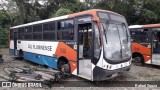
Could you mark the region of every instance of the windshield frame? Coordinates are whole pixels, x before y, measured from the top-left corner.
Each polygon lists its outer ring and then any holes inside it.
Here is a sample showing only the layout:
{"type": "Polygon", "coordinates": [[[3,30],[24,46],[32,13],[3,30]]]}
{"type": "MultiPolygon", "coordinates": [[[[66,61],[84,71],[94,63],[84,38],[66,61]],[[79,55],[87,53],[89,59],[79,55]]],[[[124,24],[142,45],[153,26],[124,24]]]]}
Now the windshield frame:
{"type": "MultiPolygon", "coordinates": [[[[107,29],[108,29],[108,25],[111,24],[115,24],[117,26],[119,24],[124,24],[122,22],[120,23],[116,21],[111,21],[113,22],[100,22],[101,27],[103,34],[102,33],[103,37],[102,35],[103,39],[103,48],[107,48],[104,46],[106,45],[105,42],[107,42],[107,36],[105,34],[105,30],[101,24],[103,24],[107,25],[106,28],[107,29]]],[[[109,63],[113,64],[125,62],[130,60],[132,56],[131,54],[129,57],[123,59],[121,58],[116,60],[112,60],[108,59],[105,55],[106,51],[104,49],[104,59],[109,63]]],[[[129,39],[128,43],[130,43],[130,47],[129,48],[131,49],[131,44],[130,35],[128,35],[129,33],[128,29],[129,30],[128,28],[127,30],[127,25],[128,24],[124,23],[125,26],[127,31],[126,32],[127,36],[126,34],[128,41],[129,39]]],[[[122,49],[122,45],[120,44],[121,48],[122,49]]],[[[122,51],[121,49],[121,54],[122,56],[122,51]]],[[[121,41],[119,42],[121,43],[121,41]]],[[[131,50],[129,51],[131,52],[131,50]]],[[[117,27],[117,29],[118,29],[118,28],[117,27]]],[[[119,34],[119,36],[120,36],[120,35],[119,34]]],[[[120,37],[119,38],[120,40],[120,37]]]]}
{"type": "MultiPolygon", "coordinates": [[[[131,45],[131,37],[129,31],[128,25],[126,20],[124,16],[121,15],[116,13],[108,12],[99,11],[98,10],[97,15],[99,18],[100,26],[102,33],[103,46],[104,50],[103,48],[104,55],[103,53],[104,60],[108,62],[108,63],[115,64],[125,62],[131,60],[132,55],[131,48],[132,48],[131,45]],[[116,60],[110,60],[106,58],[105,53],[105,46],[106,48],[105,43],[106,41],[107,43],[106,39],[107,41],[106,37],[107,38],[105,34],[104,36],[104,29],[101,24],[105,24],[104,23],[107,25],[111,23],[114,24],[124,24],[126,28],[127,36],[128,40],[128,44],[125,46],[127,46],[126,53],[127,54],[130,56],[127,58],[121,59],[123,58],[116,60]],[[101,12],[101,16],[100,14],[101,12]]],[[[108,29],[108,26],[105,28],[108,29]]],[[[122,49],[122,44],[121,47],[122,49]]]]}

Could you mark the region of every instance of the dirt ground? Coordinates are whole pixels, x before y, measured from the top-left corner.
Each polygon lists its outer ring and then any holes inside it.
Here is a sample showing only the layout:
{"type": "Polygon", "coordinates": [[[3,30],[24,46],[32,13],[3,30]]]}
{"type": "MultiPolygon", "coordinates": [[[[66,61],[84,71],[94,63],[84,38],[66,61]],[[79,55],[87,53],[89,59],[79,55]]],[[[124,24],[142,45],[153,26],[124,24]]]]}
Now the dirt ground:
{"type": "MultiPolygon", "coordinates": [[[[160,81],[160,66],[148,65],[143,66],[139,66],[132,64],[131,70],[130,71],[125,73],[118,77],[111,80],[112,81],[160,81]]],[[[21,67],[34,68],[32,67],[40,68],[44,68],[43,66],[36,64],[33,63],[25,60],[21,60],[11,57],[8,53],[8,49],[3,49],[3,56],[4,62],[2,63],[0,63],[0,73],[6,75],[6,74],[3,69],[5,67],[21,67]]],[[[91,85],[88,87],[65,87],[63,86],[64,82],[61,86],[62,87],[54,87],[54,85],[50,88],[48,87],[38,88],[38,90],[56,90],[72,90],[70,89],[77,90],[86,90],[84,89],[91,90],[95,90],[99,89],[108,90],[126,90],[156,90],[160,90],[160,88],[131,88],[123,87],[119,88],[109,87],[96,87],[91,85]]],[[[74,76],[73,76],[70,78],[66,79],[66,81],[82,81],[80,82],[84,84],[88,84],[91,82],[86,82],[87,80],[74,76]]],[[[9,90],[7,89],[14,90],[20,90],[23,88],[0,88],[0,90],[9,90]]],[[[31,89],[25,88],[22,89],[25,90],[33,90],[36,88],[29,88],[31,89]]],[[[6,81],[5,79],[1,78],[0,77],[0,81],[6,81]]],[[[107,83],[106,84],[107,86],[107,83]]]]}

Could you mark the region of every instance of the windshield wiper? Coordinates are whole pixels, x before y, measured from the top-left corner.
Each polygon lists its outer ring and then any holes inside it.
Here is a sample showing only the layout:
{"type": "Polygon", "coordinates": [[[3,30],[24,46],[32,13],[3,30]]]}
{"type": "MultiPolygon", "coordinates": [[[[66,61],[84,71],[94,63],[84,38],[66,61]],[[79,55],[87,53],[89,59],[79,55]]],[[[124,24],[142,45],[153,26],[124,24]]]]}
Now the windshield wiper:
{"type": "MultiPolygon", "coordinates": [[[[107,36],[106,38],[107,30],[107,26],[104,26],[104,24],[102,24],[103,30],[104,36],[105,34],[106,41],[107,43],[107,36]],[[106,28],[105,29],[105,27],[106,27],[106,28]]],[[[108,26],[109,26],[109,25],[108,24],[108,26]]]]}

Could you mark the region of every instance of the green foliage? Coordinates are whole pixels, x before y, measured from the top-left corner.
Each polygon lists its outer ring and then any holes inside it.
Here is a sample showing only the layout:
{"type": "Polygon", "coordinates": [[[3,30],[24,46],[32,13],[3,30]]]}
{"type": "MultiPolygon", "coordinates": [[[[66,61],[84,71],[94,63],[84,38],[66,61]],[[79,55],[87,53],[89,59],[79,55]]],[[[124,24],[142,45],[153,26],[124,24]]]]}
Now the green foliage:
{"type": "Polygon", "coordinates": [[[127,21],[130,24],[128,25],[135,24],[146,24],[159,23],[160,17],[160,0],[101,0],[93,7],[96,8],[108,10],[110,10],[118,13],[126,17],[127,21]]]}
{"type": "Polygon", "coordinates": [[[9,19],[3,11],[0,11],[0,48],[7,48],[8,46],[8,28],[7,28],[10,22],[10,20],[9,19]]]}
{"type": "Polygon", "coordinates": [[[7,48],[8,46],[8,29],[6,28],[1,28],[0,33],[0,48],[7,48]]]}
{"type": "Polygon", "coordinates": [[[52,16],[52,17],[56,17],[65,15],[73,13],[71,10],[63,8],[61,8],[53,15],[52,16]]]}
{"type": "Polygon", "coordinates": [[[157,21],[158,19],[158,15],[156,15],[153,11],[147,10],[143,10],[141,14],[141,18],[140,21],[141,19],[140,23],[144,23],[145,24],[149,23],[153,23],[157,21]]]}
{"type": "Polygon", "coordinates": [[[55,17],[57,15],[58,16],[69,14],[78,12],[83,11],[89,9],[87,5],[84,3],[77,0],[48,0],[49,2],[49,6],[47,7],[52,7],[50,15],[51,17],[55,17]],[[62,11],[62,14],[58,15],[57,14],[57,13],[61,13],[62,11]],[[66,8],[66,12],[65,10],[66,8]],[[64,14],[63,13],[64,11],[64,14]]]}
{"type": "Polygon", "coordinates": [[[84,2],[80,2],[80,0],[45,0],[47,1],[43,4],[40,4],[39,0],[5,0],[9,2],[5,4],[4,4],[0,3],[0,8],[2,8],[0,11],[0,48],[3,47],[7,47],[8,41],[8,30],[10,26],[13,26],[27,23],[39,20],[47,19],[51,17],[55,17],[64,15],[78,12],[90,9],[100,9],[109,10],[115,12],[116,12],[122,15],[126,18],[129,25],[140,24],[146,24],[159,23],[160,19],[160,0],[84,0],[84,2]],[[5,5],[5,9],[3,6],[5,5]]]}

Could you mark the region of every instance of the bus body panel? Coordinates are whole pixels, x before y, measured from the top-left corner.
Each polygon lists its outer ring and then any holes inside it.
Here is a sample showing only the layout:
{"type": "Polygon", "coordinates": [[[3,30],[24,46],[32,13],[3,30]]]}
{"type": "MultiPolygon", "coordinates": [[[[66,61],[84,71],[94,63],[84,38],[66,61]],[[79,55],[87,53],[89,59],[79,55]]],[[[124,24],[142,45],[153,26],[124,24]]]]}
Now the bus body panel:
{"type": "Polygon", "coordinates": [[[140,44],[139,44],[135,42],[135,44],[133,41],[132,46],[132,52],[139,52],[145,55],[151,55],[151,48],[149,48],[140,44]]]}
{"type": "Polygon", "coordinates": [[[137,42],[132,42],[132,53],[138,53],[142,54],[144,58],[144,62],[148,64],[151,64],[151,56],[152,58],[151,53],[151,48],[149,48],[140,44],[136,43],[137,42]]]}
{"type": "MultiPolygon", "coordinates": [[[[17,55],[15,55],[14,46],[14,41],[12,37],[11,36],[12,40],[11,39],[9,43],[10,51],[9,49],[11,55],[18,56],[20,55],[20,51],[23,51],[23,55],[24,59],[40,64],[49,66],[50,67],[56,69],[58,69],[58,60],[62,57],[66,58],[68,60],[70,68],[71,73],[87,79],[89,80],[96,81],[109,79],[117,76],[117,75],[129,70],[131,65],[131,58],[124,62],[120,62],[118,63],[112,64],[106,61],[104,58],[103,41],[103,31],[101,31],[100,20],[98,16],[97,17],[97,12],[104,12],[111,13],[115,15],[120,16],[125,19],[125,18],[118,14],[110,11],[102,10],[90,10],[86,11],[73,14],[63,16],[35,22],[30,23],[17,26],[9,28],[12,30],[22,27],[33,26],[39,24],[46,24],[46,23],[55,21],[56,24],[54,25],[57,25],[60,21],[73,19],[74,21],[74,40],[70,41],[57,40],[57,34],[58,30],[59,26],[54,26],[56,30],[54,32],[56,33],[55,38],[56,36],[56,39],[51,41],[35,40],[24,40],[18,39],[17,42],[17,47],[16,52],[17,50],[17,55]],[[80,17],[84,15],[88,15],[92,17],[91,19],[89,18],[80,19],[83,20],[85,25],[85,20],[91,20],[88,23],[87,21],[87,24],[90,23],[92,27],[91,30],[93,29],[94,31],[93,23],[91,22],[97,22],[94,24],[98,25],[98,29],[100,32],[100,36],[98,37],[102,39],[101,41],[100,39],[101,45],[101,50],[99,59],[95,59],[98,60],[97,63],[92,63],[91,61],[91,71],[85,71],[88,72],[86,73],[91,72],[91,77],[87,78],[80,75],[79,70],[80,68],[79,63],[80,59],[78,58],[79,52],[79,46],[77,42],[78,39],[76,38],[79,38],[77,34],[78,28],[77,23],[75,19],[78,17],[80,17]]],[[[93,32],[93,33],[92,40],[94,36],[94,34],[97,32],[93,32]]],[[[65,30],[61,32],[65,32],[68,30],[65,30]]],[[[95,44],[92,44],[92,47],[94,50],[93,45],[95,44]]],[[[94,60],[92,55],[92,58],[90,59],[94,60]]],[[[62,26],[65,24],[61,23],[62,26]]],[[[92,53],[95,51],[93,50],[91,51],[94,51],[90,53],[92,53]]],[[[118,21],[121,22],[121,20],[118,21]]]]}
{"type": "MultiPolygon", "coordinates": [[[[78,73],[74,73],[76,72],[77,63],[76,62],[77,58],[76,60],[77,53],[74,49],[67,45],[63,42],[57,42],[41,41],[24,41],[18,40],[17,51],[18,53],[20,49],[21,50],[22,50],[24,55],[24,59],[34,62],[39,64],[46,65],[53,68],[58,69],[57,66],[57,64],[58,58],[62,56],[68,59],[71,67],[71,72],[76,75],[78,73]],[[19,42],[21,43],[18,43],[19,42]]],[[[12,48],[10,48],[10,51],[9,49],[11,55],[14,55],[14,49],[12,48]]],[[[13,47],[14,44],[12,43],[13,41],[14,40],[10,41],[10,46],[13,47]]],[[[19,52],[18,55],[16,56],[19,56],[19,52]]],[[[74,45],[73,46],[74,48],[74,45]]]]}

